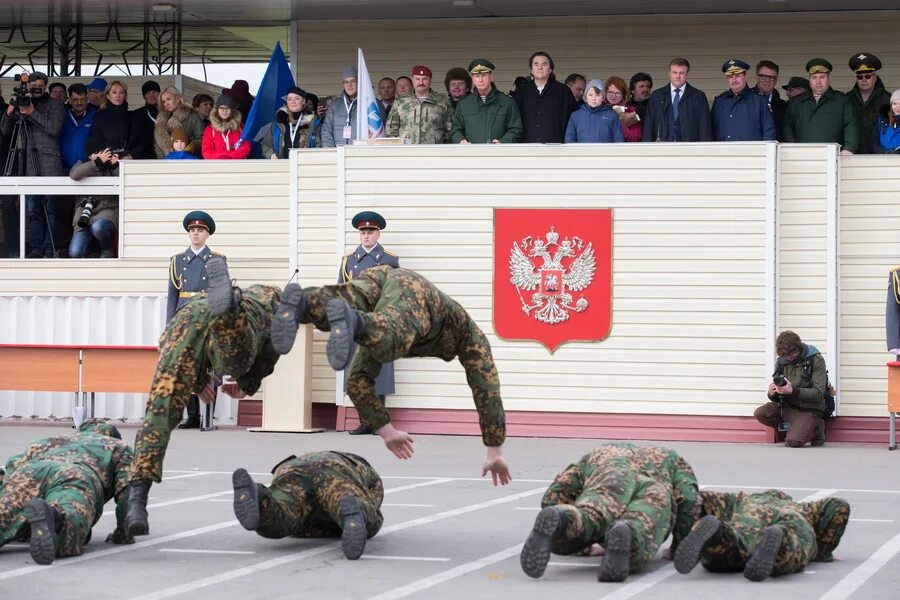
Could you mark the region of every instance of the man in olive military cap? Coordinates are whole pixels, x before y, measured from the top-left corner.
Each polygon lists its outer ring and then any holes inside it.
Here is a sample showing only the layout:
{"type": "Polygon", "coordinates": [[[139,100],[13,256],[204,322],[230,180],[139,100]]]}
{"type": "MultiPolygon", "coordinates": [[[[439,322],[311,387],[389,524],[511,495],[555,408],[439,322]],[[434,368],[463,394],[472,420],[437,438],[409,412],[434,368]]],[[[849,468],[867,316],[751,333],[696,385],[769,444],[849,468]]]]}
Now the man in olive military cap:
{"type": "MultiPolygon", "coordinates": [[[[170,260],[166,322],[169,323],[177,312],[193,298],[205,292],[208,288],[207,263],[211,256],[220,256],[225,259],[224,255],[212,252],[206,244],[207,240],[216,230],[216,223],[209,214],[203,211],[196,210],[188,213],[183,220],[183,227],[188,233],[190,246],[182,253],[173,255],[170,260]]],[[[187,406],[188,419],[178,426],[180,429],[191,428],[199,428],[201,424],[199,402],[198,396],[192,394],[187,406]]]]}
{"type": "Polygon", "coordinates": [[[806,64],[811,89],[790,102],[784,118],[784,141],[790,143],[836,143],[842,146],[841,155],[854,154],[858,150],[860,136],[857,112],[849,98],[844,94],[830,87],[831,62],[821,58],[814,58],[806,64]]]}
{"type": "Polygon", "coordinates": [[[485,58],[476,58],[470,62],[468,70],[471,75],[474,87],[473,92],[458,102],[453,117],[450,142],[463,144],[474,143],[517,143],[522,138],[523,126],[519,111],[514,100],[497,89],[494,83],[494,64],[485,58]]]}
{"type": "Polygon", "coordinates": [[[808,79],[797,76],[792,76],[787,84],[783,85],[781,89],[784,89],[789,100],[801,95],[806,92],[810,91],[809,83],[808,79]]]}
{"type": "Polygon", "coordinates": [[[857,153],[872,153],[872,136],[874,127],[880,112],[890,105],[891,94],[886,90],[884,85],[877,73],[882,67],[881,61],[875,56],[870,53],[861,52],[851,57],[848,62],[850,69],[854,71],[857,80],[855,86],[847,93],[859,116],[860,145],[857,153]]]}
{"type": "Polygon", "coordinates": [[[751,66],[742,60],[730,59],[723,64],[722,71],[727,80],[729,89],[715,98],[711,112],[713,136],[713,141],[768,141],[776,139],[773,115],[766,98],[748,88],[746,72],[751,66]]]}
{"type": "MultiPolygon", "coordinates": [[[[367,268],[382,265],[399,267],[399,257],[383,248],[379,242],[381,230],[386,229],[386,221],[380,214],[374,211],[363,211],[356,214],[351,221],[353,227],[360,231],[360,244],[353,253],[346,255],[343,259],[338,276],[338,284],[352,280],[367,268]]],[[[379,373],[375,379],[375,391],[382,405],[385,406],[386,396],[394,393],[394,373],[393,362],[382,363],[379,373]]],[[[368,424],[361,420],[359,425],[356,429],[349,431],[349,435],[363,435],[375,432],[368,424]]]]}

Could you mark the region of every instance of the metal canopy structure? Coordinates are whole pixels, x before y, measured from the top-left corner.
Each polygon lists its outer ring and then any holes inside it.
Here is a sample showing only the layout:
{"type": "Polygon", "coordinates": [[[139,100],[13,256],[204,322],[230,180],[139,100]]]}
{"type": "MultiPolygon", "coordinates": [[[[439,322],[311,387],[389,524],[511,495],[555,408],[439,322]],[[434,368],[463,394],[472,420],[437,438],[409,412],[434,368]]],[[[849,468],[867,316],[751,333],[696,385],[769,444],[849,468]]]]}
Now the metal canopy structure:
{"type": "Polygon", "coordinates": [[[275,40],[281,39],[287,53],[291,25],[300,21],[341,20],[487,18],[669,14],[761,13],[843,11],[876,11],[897,9],[895,0],[757,0],[520,0],[255,0],[251,2],[223,0],[118,0],[0,0],[0,77],[21,66],[30,70],[36,65],[47,65],[51,75],[62,76],[97,75],[115,65],[132,75],[154,75],[180,72],[181,63],[210,63],[263,62],[269,57],[275,40]]]}

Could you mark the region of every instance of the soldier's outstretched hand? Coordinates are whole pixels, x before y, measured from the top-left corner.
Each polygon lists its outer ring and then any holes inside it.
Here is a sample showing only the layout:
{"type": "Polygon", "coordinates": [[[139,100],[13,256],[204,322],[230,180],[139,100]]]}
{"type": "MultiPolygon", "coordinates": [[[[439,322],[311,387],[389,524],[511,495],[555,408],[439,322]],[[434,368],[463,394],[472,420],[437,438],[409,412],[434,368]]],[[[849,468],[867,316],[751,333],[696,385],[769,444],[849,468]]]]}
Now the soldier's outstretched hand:
{"type": "Polygon", "coordinates": [[[512,480],[507,463],[503,457],[502,452],[500,447],[487,447],[485,461],[482,468],[482,478],[490,471],[492,475],[493,485],[506,485],[512,480]]]}
{"type": "Polygon", "coordinates": [[[377,432],[382,438],[387,448],[397,457],[401,459],[409,459],[414,454],[414,442],[412,437],[407,432],[396,429],[390,422],[380,428],[377,432]]]}

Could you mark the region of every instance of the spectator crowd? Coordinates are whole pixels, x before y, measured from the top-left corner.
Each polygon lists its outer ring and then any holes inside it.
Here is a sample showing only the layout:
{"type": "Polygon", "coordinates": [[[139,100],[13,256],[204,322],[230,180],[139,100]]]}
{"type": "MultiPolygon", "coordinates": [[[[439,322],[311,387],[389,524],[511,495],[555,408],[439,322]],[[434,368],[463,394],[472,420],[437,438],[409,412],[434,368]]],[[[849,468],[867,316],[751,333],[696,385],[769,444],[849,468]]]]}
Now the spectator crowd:
{"type": "MultiPolygon", "coordinates": [[[[528,58],[529,75],[517,77],[508,95],[494,84],[496,66],[486,58],[474,58],[466,68],[454,67],[445,74],[442,92],[432,88],[434,74],[427,65],[415,65],[408,76],[381,78],[375,86],[386,135],[412,144],[477,143],[570,143],[779,141],[840,144],[842,153],[900,153],[900,90],[889,93],[878,75],[883,63],[871,53],[858,53],[847,61],[857,83],[846,93],[831,88],[832,63],[819,57],[806,63],[806,77],[792,76],[778,90],[779,66],[770,60],[760,60],[754,68],[740,59],[729,59],[721,66],[726,88],[710,104],[707,94],[689,83],[691,65],[686,58],[673,58],[668,65],[668,82],[654,90],[652,77],[646,73],[590,79],[576,72],[558,81],[552,56],[539,50],[528,58]]],[[[147,80],[140,89],[144,105],[129,111],[126,83],[96,78],[88,84],[49,82],[47,75],[35,72],[27,82],[18,83],[8,103],[0,96],[0,154],[7,176],[117,176],[120,159],[285,159],[292,148],[334,147],[353,143],[359,98],[357,66],[351,64],[341,74],[341,93],[323,98],[293,86],[282,99],[283,104],[251,140],[241,140],[244,124],[254,100],[246,81],[238,80],[215,99],[200,93],[188,101],[178,89],[147,80]]],[[[26,196],[25,208],[28,226],[27,257],[115,257],[117,248],[119,203],[116,197],[80,197],[26,196]]],[[[8,195],[2,199],[4,257],[18,258],[18,202],[8,195]]]]}

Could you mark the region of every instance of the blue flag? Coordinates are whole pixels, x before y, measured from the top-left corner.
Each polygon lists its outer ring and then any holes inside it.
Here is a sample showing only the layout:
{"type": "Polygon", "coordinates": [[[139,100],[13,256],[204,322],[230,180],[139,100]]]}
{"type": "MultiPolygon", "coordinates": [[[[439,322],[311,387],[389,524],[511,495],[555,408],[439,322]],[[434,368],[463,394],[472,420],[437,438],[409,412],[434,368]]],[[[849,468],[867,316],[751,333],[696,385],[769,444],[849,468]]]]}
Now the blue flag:
{"type": "Polygon", "coordinates": [[[289,89],[295,85],[294,78],[279,42],[277,42],[251,108],[247,116],[242,134],[241,140],[252,140],[262,126],[274,120],[277,109],[284,104],[283,98],[289,89]]]}

